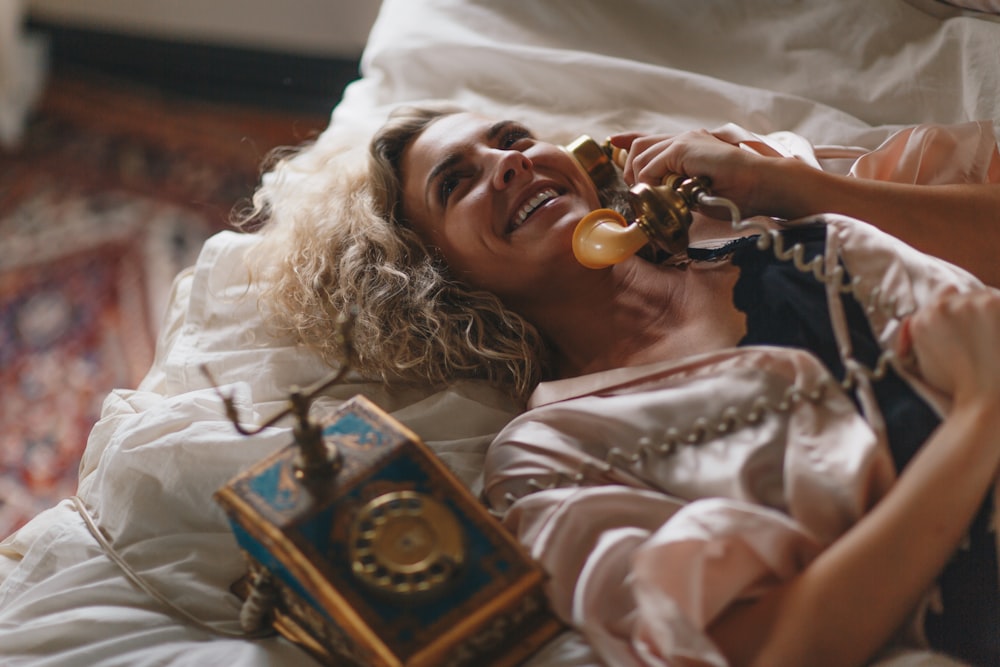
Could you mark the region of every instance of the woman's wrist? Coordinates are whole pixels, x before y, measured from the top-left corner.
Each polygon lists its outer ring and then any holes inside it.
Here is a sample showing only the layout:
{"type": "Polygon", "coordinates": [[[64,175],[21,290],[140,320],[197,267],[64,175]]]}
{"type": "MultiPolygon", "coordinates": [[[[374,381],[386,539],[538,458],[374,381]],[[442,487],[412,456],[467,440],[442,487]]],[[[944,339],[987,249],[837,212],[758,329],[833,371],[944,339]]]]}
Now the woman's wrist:
{"type": "MultiPolygon", "coordinates": [[[[963,433],[961,437],[945,445],[952,455],[965,460],[966,471],[981,470],[985,476],[985,481],[987,485],[1000,474],[1000,413],[997,400],[989,400],[984,397],[972,397],[966,398],[957,395],[946,417],[946,421],[955,431],[963,433]]],[[[962,476],[968,483],[972,482],[968,472],[962,476]]]]}
{"type": "Polygon", "coordinates": [[[1000,396],[992,396],[979,392],[971,392],[965,393],[956,393],[951,410],[951,415],[961,415],[963,421],[987,438],[1000,438],[1000,396]]]}
{"type": "Polygon", "coordinates": [[[828,211],[823,203],[830,198],[829,190],[835,186],[834,180],[829,175],[794,158],[772,158],[761,164],[758,174],[757,185],[752,196],[751,209],[760,214],[790,220],[828,211]]]}

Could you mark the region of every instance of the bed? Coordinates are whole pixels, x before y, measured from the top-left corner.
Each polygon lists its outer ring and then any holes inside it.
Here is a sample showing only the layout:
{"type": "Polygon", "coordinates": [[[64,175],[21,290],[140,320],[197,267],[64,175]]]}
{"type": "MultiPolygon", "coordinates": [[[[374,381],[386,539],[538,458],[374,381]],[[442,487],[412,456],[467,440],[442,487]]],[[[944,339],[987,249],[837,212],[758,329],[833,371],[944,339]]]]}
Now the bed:
{"type": "MultiPolygon", "coordinates": [[[[733,123],[750,132],[814,146],[823,168],[847,172],[858,158],[912,125],[976,123],[982,142],[995,148],[1000,122],[1000,18],[991,2],[946,3],[935,0],[758,1],[558,0],[527,2],[484,0],[385,0],[362,57],[362,74],[332,111],[330,126],[299,160],[337,160],[357,153],[392,107],[400,103],[446,99],[495,116],[517,116],[544,137],[565,143],[582,130],[599,137],[622,129],[675,131],[733,123]]],[[[290,441],[290,426],[282,423],[250,439],[235,432],[200,364],[207,364],[224,390],[233,394],[242,422],[259,424],[282,407],[289,387],[318,381],[330,370],[293,341],[275,336],[261,318],[244,260],[258,237],[227,230],[207,241],[196,264],[177,276],[160,333],[155,362],[139,388],[110,393],[81,463],[79,497],[122,558],[163,596],[215,630],[238,632],[239,599],[228,590],[246,568],[225,518],[211,495],[236,473],[290,441]]],[[[42,513],[0,544],[0,663],[13,666],[310,665],[314,660],[283,638],[251,640],[218,635],[183,618],[131,582],[95,540],[71,498],[42,513]]],[[[482,487],[479,473],[486,444],[516,412],[516,405],[487,387],[467,381],[441,391],[389,387],[354,376],[324,395],[319,409],[328,409],[361,392],[420,435],[474,493],[482,487]]],[[[600,658],[581,635],[567,630],[528,661],[533,667],[601,665],[600,658]]],[[[914,653],[885,659],[884,664],[918,665],[951,664],[929,655],[914,653]]]]}

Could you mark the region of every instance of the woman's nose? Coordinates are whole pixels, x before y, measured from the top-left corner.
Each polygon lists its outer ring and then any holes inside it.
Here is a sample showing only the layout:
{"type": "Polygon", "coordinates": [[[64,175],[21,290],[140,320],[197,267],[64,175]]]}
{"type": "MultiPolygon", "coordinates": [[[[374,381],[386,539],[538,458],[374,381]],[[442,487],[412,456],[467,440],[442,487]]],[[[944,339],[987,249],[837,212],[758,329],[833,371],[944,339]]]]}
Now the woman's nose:
{"type": "Polygon", "coordinates": [[[494,173],[494,186],[498,189],[503,189],[509,186],[517,178],[519,174],[529,172],[533,168],[533,164],[529,158],[522,152],[514,150],[506,150],[501,151],[494,173]]]}

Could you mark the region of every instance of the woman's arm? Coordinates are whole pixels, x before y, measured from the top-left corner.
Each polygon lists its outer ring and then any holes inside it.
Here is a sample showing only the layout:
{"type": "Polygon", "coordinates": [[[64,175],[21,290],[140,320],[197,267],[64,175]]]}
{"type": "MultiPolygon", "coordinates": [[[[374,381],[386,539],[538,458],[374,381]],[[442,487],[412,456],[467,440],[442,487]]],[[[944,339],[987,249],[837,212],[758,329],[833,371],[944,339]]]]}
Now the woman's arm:
{"type": "Polygon", "coordinates": [[[732,200],[745,216],[764,215],[788,220],[820,213],[837,213],[863,220],[879,227],[919,249],[967,269],[989,285],[1000,286],[1000,263],[996,260],[1000,247],[1000,185],[963,184],[949,185],[913,185],[842,176],[821,171],[794,159],[766,157],[740,149],[719,139],[706,131],[694,131],[675,136],[659,135],[644,136],[620,135],[612,138],[614,145],[629,149],[624,174],[626,182],[659,183],[666,172],[705,176],[711,179],[714,193],[732,200]]]}
{"type": "Polygon", "coordinates": [[[909,326],[914,354],[926,379],[954,396],[953,409],[906,469],[895,486],[876,507],[794,579],[758,599],[728,610],[709,630],[734,665],[860,665],[870,658],[907,618],[958,545],[996,476],[1000,460],[1000,361],[994,342],[1000,338],[1000,297],[986,289],[972,294],[949,295],[914,316],[909,326]]]}
{"type": "Polygon", "coordinates": [[[761,182],[759,194],[761,202],[772,202],[769,215],[790,219],[823,212],[838,213],[869,222],[920,250],[965,268],[990,285],[1000,286],[1000,184],[914,185],[849,177],[822,172],[795,160],[774,160],[770,166],[776,175],[761,182]]]}

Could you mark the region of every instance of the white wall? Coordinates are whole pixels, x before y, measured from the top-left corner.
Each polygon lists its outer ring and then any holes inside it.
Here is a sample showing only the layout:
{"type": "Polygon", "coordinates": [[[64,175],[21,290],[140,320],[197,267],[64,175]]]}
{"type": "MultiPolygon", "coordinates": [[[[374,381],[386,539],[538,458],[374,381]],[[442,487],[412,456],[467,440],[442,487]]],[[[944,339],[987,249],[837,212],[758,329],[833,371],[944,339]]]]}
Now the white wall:
{"type": "Polygon", "coordinates": [[[381,0],[27,0],[27,6],[34,17],[68,27],[115,31],[133,35],[202,42],[247,48],[278,50],[307,55],[342,57],[355,57],[360,54],[381,0]]]}

